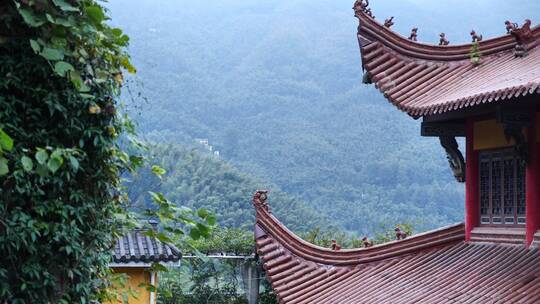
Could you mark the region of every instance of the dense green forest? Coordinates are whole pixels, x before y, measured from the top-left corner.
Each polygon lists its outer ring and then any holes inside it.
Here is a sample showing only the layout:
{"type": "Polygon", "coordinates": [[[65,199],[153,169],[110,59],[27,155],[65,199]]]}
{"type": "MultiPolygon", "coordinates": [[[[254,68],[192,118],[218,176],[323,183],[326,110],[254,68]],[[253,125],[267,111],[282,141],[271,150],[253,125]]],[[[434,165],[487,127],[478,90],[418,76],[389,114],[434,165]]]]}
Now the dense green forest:
{"type": "MultiPolygon", "coordinates": [[[[196,205],[208,204],[217,209],[223,224],[242,225],[249,217],[248,209],[230,214],[238,206],[246,206],[254,189],[262,186],[281,189],[300,209],[293,206],[277,214],[287,217],[284,221],[301,228],[302,222],[293,223],[293,218],[304,218],[308,208],[348,231],[366,233],[378,230],[381,223],[410,222],[420,231],[463,220],[464,187],[453,180],[444,153],[437,140],[419,137],[419,123],[393,107],[373,87],[361,84],[362,71],[355,33],[357,24],[351,9],[353,1],[264,0],[260,1],[233,0],[213,1],[168,1],[142,0],[138,1],[116,0],[109,4],[114,22],[122,26],[130,35],[133,60],[140,69],[139,77],[130,79],[130,93],[125,96],[132,111],[140,114],[138,121],[146,139],[153,142],[181,144],[188,147],[198,144],[196,138],[207,139],[229,168],[245,173],[245,179],[257,181],[240,190],[225,186],[198,193],[184,184],[191,177],[185,171],[180,179],[172,175],[162,186],[178,199],[196,205]],[[143,99],[151,100],[152,107],[147,106],[143,99]],[[219,200],[229,195],[232,200],[219,200]]],[[[539,12],[539,2],[517,5],[507,1],[433,1],[421,0],[399,1],[382,0],[371,3],[378,20],[394,15],[398,31],[406,35],[413,26],[419,26],[419,40],[435,43],[438,33],[445,31],[452,43],[467,42],[472,27],[487,37],[504,33],[504,20],[509,19],[519,22],[539,12]]],[[[285,196],[272,195],[273,205],[288,206],[285,196]]],[[[194,172],[207,170],[210,179],[214,173],[207,168],[191,168],[194,172]]],[[[175,163],[174,158],[168,155],[166,163],[175,163]]]]}
{"type": "Polygon", "coordinates": [[[254,223],[254,210],[251,204],[251,197],[256,189],[266,187],[271,190],[270,201],[272,211],[285,223],[297,231],[305,231],[319,227],[329,231],[333,228],[326,219],[302,201],[289,196],[282,191],[276,186],[251,177],[236,170],[229,164],[210,154],[194,149],[189,149],[176,144],[151,146],[151,153],[150,157],[154,163],[168,171],[164,178],[160,179],[153,174],[150,169],[141,170],[129,179],[128,187],[130,196],[136,209],[143,210],[152,206],[147,191],[161,192],[166,193],[167,198],[184,206],[194,209],[205,208],[215,213],[220,224],[227,227],[239,227],[251,230],[254,223]]]}

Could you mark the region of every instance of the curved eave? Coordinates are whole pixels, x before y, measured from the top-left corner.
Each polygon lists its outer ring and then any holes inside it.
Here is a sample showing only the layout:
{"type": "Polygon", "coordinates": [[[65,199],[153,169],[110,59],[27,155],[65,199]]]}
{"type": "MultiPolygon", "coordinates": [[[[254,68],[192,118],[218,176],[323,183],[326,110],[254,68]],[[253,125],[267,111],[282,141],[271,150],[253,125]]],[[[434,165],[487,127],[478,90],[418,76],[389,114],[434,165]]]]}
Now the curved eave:
{"type": "MultiPolygon", "coordinates": [[[[371,43],[378,42],[395,52],[411,59],[449,62],[450,61],[456,61],[469,60],[472,43],[455,45],[442,46],[413,41],[390,29],[381,24],[371,17],[362,12],[358,12],[354,15],[359,19],[360,24],[358,28],[358,38],[361,44],[361,48],[365,47],[371,43]]],[[[513,49],[515,45],[515,38],[507,33],[506,35],[484,40],[478,43],[481,50],[482,54],[486,56],[513,49]]],[[[532,28],[535,42],[540,36],[540,25],[532,28]]]]}
{"type": "MultiPolygon", "coordinates": [[[[257,252],[259,256],[280,255],[284,249],[292,255],[314,263],[326,265],[339,266],[354,266],[392,258],[440,246],[464,241],[464,224],[458,224],[432,231],[416,235],[403,240],[390,242],[369,248],[355,249],[348,249],[336,251],[314,245],[307,242],[301,239],[288,229],[257,201],[255,199],[254,204],[256,208],[256,222],[255,233],[257,248],[257,252]]],[[[265,268],[272,266],[267,264],[265,268]]]]}
{"type": "Polygon", "coordinates": [[[444,113],[496,102],[516,102],[526,96],[540,93],[540,50],[538,46],[540,39],[540,26],[533,27],[533,36],[525,46],[528,55],[517,58],[514,53],[516,42],[513,36],[507,35],[479,42],[480,64],[476,65],[471,63],[470,55],[472,44],[444,46],[430,45],[412,41],[385,27],[369,16],[361,12],[356,12],[360,22],[358,35],[361,51],[362,66],[366,73],[366,79],[373,83],[389,101],[399,109],[416,118],[444,113]]]}

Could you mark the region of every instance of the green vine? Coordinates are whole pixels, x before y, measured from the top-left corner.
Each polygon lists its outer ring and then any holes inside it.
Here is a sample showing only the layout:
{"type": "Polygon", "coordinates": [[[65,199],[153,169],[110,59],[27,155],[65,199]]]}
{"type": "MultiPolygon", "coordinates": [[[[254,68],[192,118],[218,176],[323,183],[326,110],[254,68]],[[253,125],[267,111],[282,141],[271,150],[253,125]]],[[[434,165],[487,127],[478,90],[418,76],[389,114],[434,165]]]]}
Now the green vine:
{"type": "Polygon", "coordinates": [[[471,47],[470,56],[471,63],[474,65],[479,65],[481,62],[481,55],[478,42],[473,42],[471,47]]]}
{"type": "MultiPolygon", "coordinates": [[[[144,158],[137,154],[129,154],[119,145],[119,137],[132,146],[140,147],[132,124],[127,116],[120,114],[119,96],[123,81],[123,72],[136,73],[125,50],[130,39],[119,29],[108,26],[106,10],[95,0],[9,0],[0,2],[0,199],[0,303],[87,303],[104,300],[111,296],[105,291],[112,281],[108,267],[112,245],[121,228],[134,222],[134,217],[125,211],[130,202],[123,191],[120,177],[123,172],[133,172],[144,163],[144,158]]],[[[162,240],[173,241],[186,235],[195,237],[208,236],[215,218],[202,209],[197,212],[178,207],[156,192],[153,196],[157,206],[148,215],[162,219],[163,232],[152,231],[148,233],[162,240]]],[[[154,173],[161,175],[166,172],[156,166],[154,173]]]]}

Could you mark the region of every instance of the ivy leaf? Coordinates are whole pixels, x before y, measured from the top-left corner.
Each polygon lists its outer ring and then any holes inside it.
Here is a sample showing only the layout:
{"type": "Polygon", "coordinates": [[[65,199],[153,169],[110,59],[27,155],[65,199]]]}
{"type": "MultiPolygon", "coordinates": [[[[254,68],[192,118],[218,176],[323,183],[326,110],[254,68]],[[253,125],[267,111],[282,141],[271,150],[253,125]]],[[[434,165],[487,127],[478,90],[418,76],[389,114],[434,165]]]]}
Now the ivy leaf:
{"type": "Polygon", "coordinates": [[[55,158],[51,157],[47,163],[47,168],[53,173],[55,173],[61,166],[63,162],[63,159],[61,158],[55,158]]]}
{"type": "Polygon", "coordinates": [[[193,227],[190,231],[189,236],[190,234],[190,237],[194,240],[198,240],[201,236],[201,234],[199,230],[195,227],[193,227]]]}
{"type": "Polygon", "coordinates": [[[68,71],[74,71],[74,67],[69,63],[64,61],[57,61],[55,65],[54,70],[58,75],[64,77],[68,71]]]}
{"type": "Polygon", "coordinates": [[[197,213],[200,218],[205,219],[209,215],[208,211],[204,208],[199,208],[201,209],[198,209],[197,213]]]}
{"type": "Polygon", "coordinates": [[[0,130],[0,151],[4,150],[9,151],[11,151],[13,147],[13,139],[6,133],[1,129],[0,130]]]}
{"type": "Polygon", "coordinates": [[[99,24],[105,19],[105,15],[101,7],[96,5],[92,5],[94,6],[87,6],[86,8],[86,12],[88,16],[94,23],[99,24]]]}
{"type": "Polygon", "coordinates": [[[75,157],[71,156],[69,158],[70,164],[74,171],[78,171],[79,167],[79,162],[75,157]]]}
{"type": "Polygon", "coordinates": [[[39,44],[36,40],[30,39],[30,43],[31,47],[37,55],[38,54],[39,54],[41,50],[41,48],[39,44]]]}
{"type": "Polygon", "coordinates": [[[136,73],[136,69],[131,63],[127,57],[122,57],[120,64],[130,73],[136,73]]]}
{"type": "Polygon", "coordinates": [[[51,61],[55,61],[62,60],[64,57],[64,55],[62,51],[58,49],[48,48],[50,47],[45,47],[41,53],[39,54],[46,59],[51,61]]]}
{"type": "Polygon", "coordinates": [[[32,27],[38,27],[44,24],[45,20],[36,16],[29,10],[22,8],[20,8],[20,5],[17,5],[19,14],[23,17],[24,22],[28,25],[32,27]]]}
{"type": "Polygon", "coordinates": [[[48,155],[46,151],[42,149],[41,149],[36,152],[35,157],[38,163],[42,165],[44,165],[46,162],[48,158],[48,155]]]}
{"type": "Polygon", "coordinates": [[[38,165],[36,169],[36,172],[39,176],[44,177],[48,176],[49,173],[48,169],[46,165],[38,165]]]}
{"type": "Polygon", "coordinates": [[[9,172],[8,162],[6,158],[2,157],[0,157],[0,176],[2,176],[8,174],[9,172]]]}
{"type": "Polygon", "coordinates": [[[21,161],[23,168],[26,172],[30,172],[33,168],[33,163],[32,159],[27,156],[23,156],[21,159],[21,161]]]}
{"type": "Polygon", "coordinates": [[[63,0],[53,0],[52,2],[63,11],[75,12],[79,11],[79,9],[70,5],[70,4],[63,0]]]}
{"type": "Polygon", "coordinates": [[[160,178],[166,173],[166,170],[160,167],[161,166],[153,165],[152,168],[152,172],[157,176],[160,178]]]}
{"type": "Polygon", "coordinates": [[[75,70],[74,70],[69,73],[71,82],[79,92],[86,92],[90,91],[90,88],[84,83],[80,74],[81,73],[75,70]]]}
{"type": "Polygon", "coordinates": [[[214,215],[210,214],[207,218],[206,220],[208,224],[212,226],[216,225],[217,221],[216,217],[214,215]]]}

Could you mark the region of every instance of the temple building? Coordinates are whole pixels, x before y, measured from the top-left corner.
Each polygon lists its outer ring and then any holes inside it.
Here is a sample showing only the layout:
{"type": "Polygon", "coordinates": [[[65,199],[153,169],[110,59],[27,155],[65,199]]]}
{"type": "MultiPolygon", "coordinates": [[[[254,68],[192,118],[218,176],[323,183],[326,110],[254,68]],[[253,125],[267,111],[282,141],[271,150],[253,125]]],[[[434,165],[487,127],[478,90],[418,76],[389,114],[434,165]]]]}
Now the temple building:
{"type": "Polygon", "coordinates": [[[540,303],[540,145],[540,26],[532,27],[530,19],[518,24],[508,21],[501,23],[501,37],[485,39],[472,30],[470,44],[451,45],[443,32],[437,45],[418,42],[418,29],[414,28],[407,38],[391,30],[393,18],[380,22],[373,17],[367,1],[357,0],[354,6],[355,15],[359,20],[358,35],[365,83],[372,84],[396,107],[415,119],[422,119],[421,136],[438,137],[457,182],[465,183],[466,190],[464,223],[446,227],[369,248],[333,250],[312,245],[297,237],[271,214],[265,191],[257,191],[253,201],[256,211],[255,235],[257,252],[267,276],[281,303],[508,303],[540,303]],[[459,147],[457,138],[465,138],[465,147],[459,147]]]}
{"type": "Polygon", "coordinates": [[[170,266],[178,264],[182,256],[180,251],[174,245],[162,242],[155,238],[147,236],[145,229],[133,229],[122,236],[117,238],[112,254],[112,261],[108,266],[117,274],[121,274],[125,275],[126,281],[122,286],[113,286],[114,290],[118,297],[117,301],[112,301],[108,304],[157,304],[157,290],[152,290],[147,287],[152,286],[157,287],[158,283],[158,276],[152,267],[154,263],[170,266]]]}

